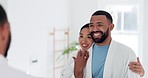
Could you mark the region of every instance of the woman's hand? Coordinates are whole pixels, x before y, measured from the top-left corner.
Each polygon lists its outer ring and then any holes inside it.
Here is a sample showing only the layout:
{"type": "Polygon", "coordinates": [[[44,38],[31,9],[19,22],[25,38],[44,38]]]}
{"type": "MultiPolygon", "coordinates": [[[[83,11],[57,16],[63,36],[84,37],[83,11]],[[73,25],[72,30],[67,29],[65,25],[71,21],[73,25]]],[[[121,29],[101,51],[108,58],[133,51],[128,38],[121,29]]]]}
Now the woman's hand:
{"type": "Polygon", "coordinates": [[[74,74],[75,78],[83,78],[83,70],[85,67],[87,63],[87,61],[89,57],[89,55],[88,51],[79,50],[77,56],[72,58],[74,59],[74,74]]]}
{"type": "Polygon", "coordinates": [[[140,75],[140,77],[143,77],[145,72],[140,62],[139,57],[137,58],[137,62],[130,62],[129,67],[129,69],[136,73],[140,75]]]}

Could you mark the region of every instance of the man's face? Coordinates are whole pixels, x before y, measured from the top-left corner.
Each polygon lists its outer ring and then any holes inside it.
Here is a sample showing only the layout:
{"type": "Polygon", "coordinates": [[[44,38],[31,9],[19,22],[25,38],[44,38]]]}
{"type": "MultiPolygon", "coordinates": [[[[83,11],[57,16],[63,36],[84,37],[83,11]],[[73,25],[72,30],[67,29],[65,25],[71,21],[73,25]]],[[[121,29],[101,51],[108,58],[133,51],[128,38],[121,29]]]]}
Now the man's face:
{"type": "Polygon", "coordinates": [[[93,39],[95,43],[101,43],[105,41],[109,35],[110,33],[109,25],[109,21],[107,20],[106,16],[102,15],[95,15],[97,16],[92,16],[90,21],[90,25],[89,30],[91,34],[92,38],[93,39]]]}
{"type": "Polygon", "coordinates": [[[0,31],[0,50],[2,53],[0,54],[3,54],[6,58],[7,54],[10,44],[11,40],[11,36],[9,24],[8,22],[7,22],[2,25],[4,26],[1,26],[0,31]]]}

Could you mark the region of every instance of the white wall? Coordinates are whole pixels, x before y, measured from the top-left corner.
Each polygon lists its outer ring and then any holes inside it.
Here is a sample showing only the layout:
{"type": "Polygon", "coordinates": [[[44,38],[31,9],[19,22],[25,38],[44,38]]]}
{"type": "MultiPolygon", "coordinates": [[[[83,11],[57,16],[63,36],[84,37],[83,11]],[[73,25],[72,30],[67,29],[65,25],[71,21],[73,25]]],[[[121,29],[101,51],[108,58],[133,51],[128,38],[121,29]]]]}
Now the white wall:
{"type": "Polygon", "coordinates": [[[71,19],[70,24],[70,41],[77,41],[79,30],[84,24],[88,23],[90,18],[91,14],[97,10],[98,8],[98,0],[92,0],[94,1],[90,0],[71,0],[70,5],[71,6],[70,13],[70,19],[71,17],[70,21],[71,19]]]}
{"type": "Polygon", "coordinates": [[[148,4],[148,0],[144,0],[144,6],[143,10],[144,12],[143,19],[144,17],[143,22],[144,20],[143,29],[143,62],[145,70],[145,74],[144,78],[148,78],[148,34],[147,36],[148,30],[148,8],[147,10],[148,5],[146,4],[148,4]]]}
{"type": "Polygon", "coordinates": [[[7,12],[7,0],[0,0],[0,4],[2,5],[6,12],[7,12]]]}
{"type": "Polygon", "coordinates": [[[68,0],[61,1],[59,0],[8,0],[8,15],[11,26],[12,32],[12,42],[11,47],[9,51],[8,60],[9,58],[9,64],[14,67],[35,76],[40,77],[47,77],[52,78],[52,69],[51,71],[52,62],[50,61],[52,57],[51,46],[49,42],[49,32],[50,28],[55,27],[61,27],[68,26],[69,24],[69,10],[68,12],[69,9],[68,4],[69,6],[68,0]],[[34,61],[35,63],[32,62],[34,61]]]}

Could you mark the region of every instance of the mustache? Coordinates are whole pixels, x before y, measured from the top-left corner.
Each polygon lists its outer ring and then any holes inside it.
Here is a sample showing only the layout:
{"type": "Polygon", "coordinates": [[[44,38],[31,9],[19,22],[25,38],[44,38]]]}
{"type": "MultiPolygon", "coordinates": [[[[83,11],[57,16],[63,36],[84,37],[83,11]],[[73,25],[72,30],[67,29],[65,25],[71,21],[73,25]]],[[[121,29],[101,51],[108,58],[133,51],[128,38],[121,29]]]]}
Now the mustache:
{"type": "Polygon", "coordinates": [[[103,32],[101,31],[92,31],[91,34],[95,33],[99,33],[103,34],[103,32]]]}

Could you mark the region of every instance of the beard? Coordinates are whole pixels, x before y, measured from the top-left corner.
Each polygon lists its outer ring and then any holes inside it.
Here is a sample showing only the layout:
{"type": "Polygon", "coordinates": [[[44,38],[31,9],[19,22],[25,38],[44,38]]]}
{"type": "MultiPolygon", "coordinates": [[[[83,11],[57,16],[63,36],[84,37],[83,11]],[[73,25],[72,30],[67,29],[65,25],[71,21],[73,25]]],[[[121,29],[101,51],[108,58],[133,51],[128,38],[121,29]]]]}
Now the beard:
{"type": "Polygon", "coordinates": [[[7,40],[6,48],[5,52],[4,57],[7,57],[9,48],[10,47],[11,39],[11,34],[9,32],[8,42],[7,40]]]}
{"type": "Polygon", "coordinates": [[[109,34],[109,27],[106,32],[98,31],[93,31],[91,32],[91,36],[94,42],[97,43],[101,43],[105,41],[109,34]],[[95,38],[93,37],[94,33],[101,33],[102,34],[100,38],[95,38]]]}

